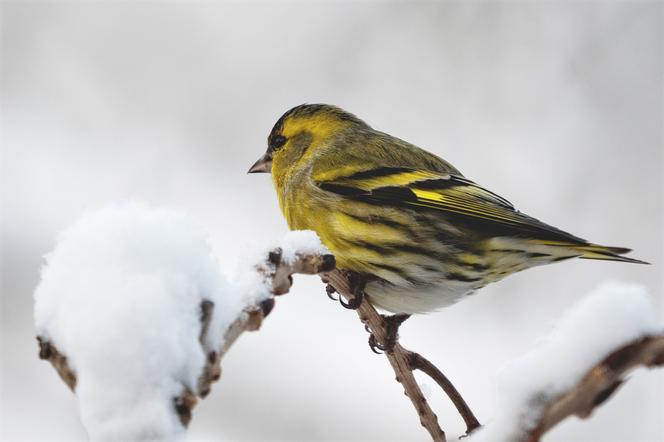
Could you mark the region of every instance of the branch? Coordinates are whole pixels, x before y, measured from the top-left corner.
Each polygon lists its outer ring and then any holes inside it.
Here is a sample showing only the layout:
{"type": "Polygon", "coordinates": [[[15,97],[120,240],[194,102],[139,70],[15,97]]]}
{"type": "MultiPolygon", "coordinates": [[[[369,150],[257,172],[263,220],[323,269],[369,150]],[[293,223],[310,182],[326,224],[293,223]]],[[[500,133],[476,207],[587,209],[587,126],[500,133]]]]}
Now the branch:
{"type": "MultiPolygon", "coordinates": [[[[445,441],[446,437],[438,422],[437,416],[431,409],[413,375],[414,369],[419,369],[436,381],[450,398],[465,421],[467,426],[467,435],[481,426],[461,396],[451,383],[436,367],[423,357],[402,347],[398,341],[390,342],[395,337],[390,335],[387,322],[364,297],[357,311],[361,320],[371,332],[377,344],[382,348],[392,348],[385,353],[396,375],[396,380],[403,385],[405,393],[411,401],[420,418],[421,425],[428,431],[434,441],[445,441]]],[[[336,291],[350,301],[355,298],[349,282],[342,272],[336,270],[323,275],[323,280],[331,285],[336,291]]]]}
{"type": "Polygon", "coordinates": [[[589,369],[579,382],[567,391],[541,404],[541,411],[533,421],[534,425],[520,440],[524,442],[537,442],[548,431],[560,422],[569,416],[575,415],[581,418],[588,418],[595,409],[611,397],[626,380],[626,375],[636,368],[643,366],[648,368],[664,366],[664,335],[659,336],[648,336],[617,349],[604,358],[600,363],[589,369]]]}
{"type": "Polygon", "coordinates": [[[56,347],[43,337],[38,336],[37,339],[39,347],[39,359],[48,360],[53,366],[58,374],[68,387],[73,391],[75,391],[77,380],[75,373],[73,371],[69,366],[67,358],[58,351],[56,347]]]}
{"type": "Polygon", "coordinates": [[[434,380],[440,386],[450,399],[463,419],[467,427],[466,435],[470,433],[481,426],[479,422],[474,415],[472,411],[458,391],[447,377],[431,362],[419,354],[414,352],[410,352],[410,362],[413,369],[417,369],[422,371],[434,380]]]}

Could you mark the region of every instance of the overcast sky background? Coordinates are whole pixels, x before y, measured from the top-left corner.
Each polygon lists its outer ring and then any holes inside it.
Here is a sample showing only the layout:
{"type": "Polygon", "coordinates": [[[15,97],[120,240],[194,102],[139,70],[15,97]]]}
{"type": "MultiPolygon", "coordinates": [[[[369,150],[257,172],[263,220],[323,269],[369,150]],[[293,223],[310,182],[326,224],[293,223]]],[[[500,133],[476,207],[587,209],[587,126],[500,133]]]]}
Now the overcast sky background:
{"type": "MultiPolygon", "coordinates": [[[[302,102],[328,102],[353,112],[377,128],[431,150],[452,162],[468,177],[511,200],[520,210],[594,242],[634,248],[633,256],[653,263],[652,267],[578,260],[530,270],[483,289],[479,294],[439,313],[410,319],[401,332],[403,344],[426,355],[451,378],[483,423],[489,420],[498,398],[493,385],[502,365],[533,347],[575,300],[607,279],[641,283],[649,288],[664,319],[663,254],[663,2],[426,2],[159,3],[153,2],[3,2],[1,6],[1,290],[1,332],[0,435],[3,440],[85,440],[75,399],[48,364],[38,359],[32,319],[32,297],[44,253],[52,249],[56,234],[75,220],[83,209],[130,198],[187,211],[208,229],[222,265],[230,266],[248,243],[275,239],[286,231],[268,175],[246,175],[246,170],[264,151],[268,132],[282,112],[302,102]]],[[[242,337],[224,362],[222,379],[195,410],[189,440],[369,440],[428,440],[384,357],[369,352],[366,334],[355,314],[328,300],[317,278],[297,277],[291,294],[281,299],[260,332],[242,337]]],[[[664,439],[664,372],[640,372],[586,423],[572,419],[559,426],[546,441],[655,441],[664,439]]],[[[462,421],[432,382],[423,378],[442,426],[452,438],[464,432],[462,421]]]]}

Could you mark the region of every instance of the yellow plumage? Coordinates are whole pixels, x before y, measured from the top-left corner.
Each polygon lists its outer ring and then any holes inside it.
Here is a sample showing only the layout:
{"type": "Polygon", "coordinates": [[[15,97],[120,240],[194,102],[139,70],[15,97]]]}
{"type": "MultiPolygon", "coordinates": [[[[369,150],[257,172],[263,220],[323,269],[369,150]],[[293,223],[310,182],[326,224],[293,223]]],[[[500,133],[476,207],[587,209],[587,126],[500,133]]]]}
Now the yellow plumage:
{"type": "Polygon", "coordinates": [[[632,262],[643,262],[622,256],[628,249],[596,245],[555,228],[517,211],[508,201],[467,179],[450,164],[434,155],[404,141],[373,129],[353,115],[330,105],[302,105],[290,110],[278,120],[268,138],[268,150],[249,172],[271,172],[281,208],[290,228],[314,230],[336,257],[339,268],[351,270],[371,277],[365,291],[372,303],[394,313],[420,313],[438,309],[483,286],[523,269],[575,257],[632,262]]]}

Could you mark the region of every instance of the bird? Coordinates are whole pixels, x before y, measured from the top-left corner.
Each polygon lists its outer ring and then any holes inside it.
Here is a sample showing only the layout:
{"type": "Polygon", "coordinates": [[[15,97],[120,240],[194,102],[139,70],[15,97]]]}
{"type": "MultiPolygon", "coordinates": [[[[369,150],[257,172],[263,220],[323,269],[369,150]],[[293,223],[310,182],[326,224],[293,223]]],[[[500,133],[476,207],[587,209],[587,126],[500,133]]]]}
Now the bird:
{"type": "Polygon", "coordinates": [[[375,129],[356,116],[333,105],[321,104],[302,104],[287,111],[279,118],[269,134],[267,152],[249,169],[248,173],[271,173],[280,208],[291,230],[314,230],[336,259],[337,267],[364,277],[363,294],[372,305],[388,312],[405,315],[428,313],[442,309],[475,292],[488,284],[525,269],[575,258],[648,264],[644,261],[624,256],[630,249],[595,244],[540,221],[519,211],[506,199],[470,180],[447,161],[410,143],[375,129]]]}

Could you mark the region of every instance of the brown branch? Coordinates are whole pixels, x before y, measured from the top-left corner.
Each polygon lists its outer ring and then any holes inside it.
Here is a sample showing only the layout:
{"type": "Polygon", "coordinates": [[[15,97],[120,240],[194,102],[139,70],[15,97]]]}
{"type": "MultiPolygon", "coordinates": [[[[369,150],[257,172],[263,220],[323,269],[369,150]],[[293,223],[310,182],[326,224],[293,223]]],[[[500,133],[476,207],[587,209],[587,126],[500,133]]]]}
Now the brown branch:
{"type": "Polygon", "coordinates": [[[470,433],[481,426],[474,414],[461,395],[448,378],[430,361],[419,354],[411,351],[410,354],[410,361],[411,367],[422,371],[435,381],[443,390],[450,399],[465,422],[467,429],[466,435],[470,433]]]}
{"type": "MultiPolygon", "coordinates": [[[[387,322],[381,317],[365,297],[357,310],[360,319],[370,330],[377,344],[381,347],[390,349],[386,355],[396,375],[396,380],[401,383],[404,388],[405,393],[411,401],[420,418],[421,425],[428,431],[434,441],[445,441],[446,437],[438,422],[437,416],[431,409],[413,375],[414,369],[419,369],[434,379],[450,397],[462,416],[467,426],[467,434],[479,427],[479,423],[468,406],[458,392],[444,375],[436,367],[423,357],[402,347],[398,341],[389,342],[395,337],[389,334],[387,322]]],[[[335,270],[324,275],[323,280],[328,283],[341,295],[350,301],[355,297],[351,285],[346,277],[342,272],[335,270]]]]}
{"type": "Polygon", "coordinates": [[[37,339],[39,347],[39,358],[50,362],[58,374],[68,387],[73,391],[75,391],[77,380],[76,375],[69,366],[67,358],[57,350],[58,349],[46,339],[42,337],[38,336],[37,339]]]}
{"type": "Polygon", "coordinates": [[[577,384],[567,391],[553,398],[542,406],[542,410],[531,429],[525,433],[521,441],[526,442],[536,442],[550,429],[569,416],[575,415],[581,418],[586,418],[590,416],[594,409],[606,401],[626,380],[626,375],[633,370],[641,366],[650,368],[664,366],[664,335],[646,337],[615,350],[587,372],[577,384]]]}

